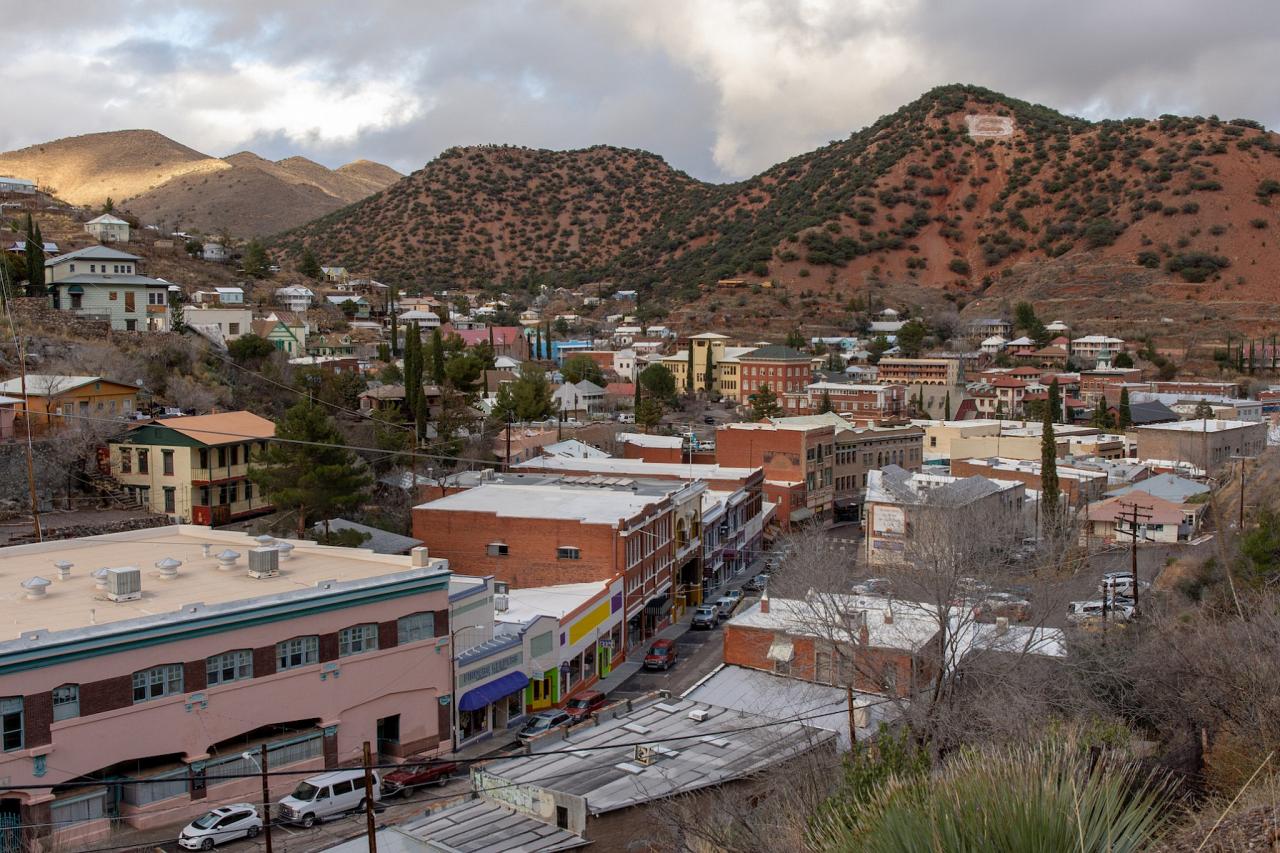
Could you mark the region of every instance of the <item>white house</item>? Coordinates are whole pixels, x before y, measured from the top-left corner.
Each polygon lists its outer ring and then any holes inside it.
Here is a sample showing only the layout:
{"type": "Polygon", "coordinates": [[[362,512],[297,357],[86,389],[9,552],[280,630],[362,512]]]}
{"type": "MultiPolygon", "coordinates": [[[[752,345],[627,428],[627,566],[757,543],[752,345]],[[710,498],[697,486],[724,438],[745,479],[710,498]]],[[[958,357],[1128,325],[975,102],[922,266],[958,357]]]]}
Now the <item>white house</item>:
{"type": "Polygon", "coordinates": [[[218,263],[225,263],[228,259],[228,255],[227,248],[221,243],[213,241],[203,243],[201,253],[203,260],[218,263]]]}
{"type": "Polygon", "coordinates": [[[33,181],[26,179],[14,177],[0,177],[0,193],[10,193],[33,194],[36,192],[36,186],[33,181]]]}
{"type": "Polygon", "coordinates": [[[980,347],[981,351],[990,355],[997,355],[1005,349],[1008,343],[1005,338],[999,335],[994,335],[982,340],[980,347]]]}
{"type": "Polygon", "coordinates": [[[224,347],[231,342],[251,332],[253,319],[251,310],[247,307],[189,307],[184,310],[184,324],[219,347],[224,347]]]}
{"type": "Polygon", "coordinates": [[[112,215],[105,213],[85,223],[85,231],[102,242],[128,242],[130,238],[130,227],[128,222],[112,215]]]}
{"type": "Polygon", "coordinates": [[[346,268],[337,266],[322,266],[321,269],[326,281],[333,283],[343,283],[347,282],[349,278],[349,274],[346,268]]]}
{"type": "Polygon", "coordinates": [[[628,348],[613,352],[612,371],[627,381],[634,381],[636,374],[636,353],[634,349],[628,348]]]}
{"type": "Polygon", "coordinates": [[[294,312],[304,312],[310,308],[315,294],[308,288],[299,284],[278,289],[275,293],[275,300],[286,310],[294,312]]]}
{"type": "Polygon", "coordinates": [[[123,331],[164,331],[170,328],[168,297],[170,283],[163,281],[138,274],[138,256],[103,246],[91,246],[45,261],[46,278],[52,291],[51,298],[53,308],[109,322],[112,329],[123,331]]]}
{"type": "Polygon", "coordinates": [[[603,388],[587,380],[583,380],[575,384],[566,382],[562,384],[553,392],[552,403],[555,410],[566,415],[581,413],[588,414],[602,410],[605,399],[605,393],[603,388]]]}

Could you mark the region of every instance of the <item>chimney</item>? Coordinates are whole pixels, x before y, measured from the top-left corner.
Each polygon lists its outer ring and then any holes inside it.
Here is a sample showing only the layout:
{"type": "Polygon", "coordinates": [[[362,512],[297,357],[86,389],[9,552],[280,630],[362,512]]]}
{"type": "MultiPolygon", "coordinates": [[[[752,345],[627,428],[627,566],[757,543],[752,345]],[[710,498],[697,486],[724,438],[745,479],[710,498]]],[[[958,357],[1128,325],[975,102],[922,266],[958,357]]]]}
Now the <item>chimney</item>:
{"type": "Polygon", "coordinates": [[[762,596],[760,602],[760,613],[767,614],[770,612],[770,602],[768,593],[766,590],[762,596]]]}
{"type": "Polygon", "coordinates": [[[411,567],[426,567],[430,564],[429,549],[424,546],[413,547],[410,553],[411,563],[411,567]]]}
{"type": "Polygon", "coordinates": [[[867,611],[860,611],[859,639],[859,643],[864,646],[869,645],[869,631],[867,619],[867,611]]]}
{"type": "Polygon", "coordinates": [[[894,616],[893,612],[891,608],[886,608],[883,613],[883,623],[887,625],[892,625],[894,621],[894,616]]]}

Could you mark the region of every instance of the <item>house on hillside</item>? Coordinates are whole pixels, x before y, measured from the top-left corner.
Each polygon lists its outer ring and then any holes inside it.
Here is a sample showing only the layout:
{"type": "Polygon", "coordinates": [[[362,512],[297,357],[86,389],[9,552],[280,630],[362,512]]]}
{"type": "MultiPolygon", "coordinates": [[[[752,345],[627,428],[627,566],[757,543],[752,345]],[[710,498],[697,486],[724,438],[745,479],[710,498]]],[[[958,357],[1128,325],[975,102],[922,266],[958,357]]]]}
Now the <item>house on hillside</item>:
{"type": "Polygon", "coordinates": [[[139,256],[103,246],[90,246],[45,261],[46,279],[52,292],[51,297],[53,308],[109,323],[112,329],[119,331],[168,331],[171,320],[168,304],[169,282],[138,274],[139,256]]]}
{"type": "Polygon", "coordinates": [[[15,177],[0,177],[0,193],[34,194],[36,191],[36,186],[34,182],[27,179],[15,177]]]}
{"type": "Polygon", "coordinates": [[[90,418],[89,424],[118,419],[129,419],[137,409],[138,388],[132,385],[110,381],[98,376],[39,374],[28,373],[24,383],[20,377],[0,382],[0,395],[17,400],[14,411],[15,416],[24,417],[30,414],[32,431],[38,434],[76,424],[76,417],[90,418]]]}
{"type": "Polygon", "coordinates": [[[577,383],[564,383],[554,390],[552,397],[552,407],[565,416],[590,414],[602,410],[605,398],[605,389],[587,380],[583,380],[577,383]]]}
{"type": "Polygon", "coordinates": [[[304,312],[310,308],[315,294],[308,288],[299,284],[278,289],[275,293],[275,301],[288,311],[297,312],[304,312]]]}
{"type": "Polygon", "coordinates": [[[213,241],[203,242],[201,253],[202,259],[209,262],[220,263],[226,263],[229,259],[229,254],[226,246],[219,242],[213,241]]]}
{"type": "Polygon", "coordinates": [[[336,284],[345,283],[349,280],[350,276],[346,268],[338,266],[322,266],[321,270],[327,282],[336,284]]]}
{"type": "Polygon", "coordinates": [[[329,295],[325,297],[327,303],[347,313],[347,303],[351,303],[351,316],[355,319],[368,319],[371,315],[371,305],[368,299],[362,295],[341,294],[337,295],[329,295]]]}
{"type": "Polygon", "coordinates": [[[85,223],[85,231],[102,242],[128,242],[130,238],[130,227],[129,223],[108,213],[105,213],[85,223]]]}
{"type": "Polygon", "coordinates": [[[301,355],[305,350],[305,335],[301,340],[296,334],[295,330],[279,320],[262,319],[252,321],[252,333],[271,342],[274,347],[290,356],[301,355]]]}
{"type": "Polygon", "coordinates": [[[275,423],[245,410],[200,416],[170,418],[139,424],[123,436],[108,442],[111,474],[130,495],[157,513],[164,513],[177,522],[210,525],[226,524],[232,520],[271,511],[270,499],[248,479],[249,456],[264,449],[275,434],[275,423]]]}

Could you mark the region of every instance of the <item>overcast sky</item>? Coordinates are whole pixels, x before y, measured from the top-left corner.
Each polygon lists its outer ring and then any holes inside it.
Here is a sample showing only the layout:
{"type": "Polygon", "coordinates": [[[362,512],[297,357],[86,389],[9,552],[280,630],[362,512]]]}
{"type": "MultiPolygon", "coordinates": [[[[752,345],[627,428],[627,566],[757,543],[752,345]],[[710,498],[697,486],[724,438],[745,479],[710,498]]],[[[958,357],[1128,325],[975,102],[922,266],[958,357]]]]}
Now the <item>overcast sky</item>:
{"type": "Polygon", "coordinates": [[[1090,118],[1181,113],[1250,118],[1280,126],[1280,0],[1223,0],[1214,4],[1169,0],[583,0],[437,2],[433,0],[146,2],[91,3],[48,0],[24,8],[0,33],[5,65],[6,121],[0,125],[0,151],[79,133],[148,127],[216,157],[248,149],[273,159],[300,153],[331,166],[366,157],[412,172],[449,146],[493,142],[566,149],[600,143],[649,149],[698,178],[720,181],[742,178],[864,126],[940,83],[970,82],[1090,118]]]}

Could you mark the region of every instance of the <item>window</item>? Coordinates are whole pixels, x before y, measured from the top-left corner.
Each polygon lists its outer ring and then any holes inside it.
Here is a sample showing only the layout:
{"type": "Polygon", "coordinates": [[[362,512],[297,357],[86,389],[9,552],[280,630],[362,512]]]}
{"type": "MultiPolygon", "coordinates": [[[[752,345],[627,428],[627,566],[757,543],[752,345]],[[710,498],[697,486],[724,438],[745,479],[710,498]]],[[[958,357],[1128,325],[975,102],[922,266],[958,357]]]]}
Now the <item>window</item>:
{"type": "Polygon", "coordinates": [[[507,556],[509,553],[509,548],[507,544],[495,542],[496,543],[489,543],[487,547],[487,552],[489,556],[507,556]]]}
{"type": "Polygon", "coordinates": [[[219,447],[217,450],[217,463],[218,467],[227,467],[227,447],[219,447]]]}
{"type": "Polygon", "coordinates": [[[153,291],[148,293],[148,305],[166,305],[166,294],[163,292],[157,292],[153,291]]]}
{"type": "Polygon", "coordinates": [[[253,483],[246,481],[244,484],[244,500],[247,501],[251,500],[253,496],[253,483]]]}
{"type": "Polygon", "coordinates": [[[277,644],[277,670],[285,670],[318,663],[318,637],[313,635],[289,639],[277,644]]]}
{"type": "Polygon", "coordinates": [[[133,700],[135,704],[183,692],[183,669],[180,663],[155,667],[133,673],[133,700]]]}
{"type": "Polygon", "coordinates": [[[5,752],[22,749],[24,745],[24,726],[23,703],[22,697],[0,698],[0,746],[5,752]]]}
{"type": "Polygon", "coordinates": [[[252,650],[243,649],[212,656],[206,660],[207,684],[213,686],[239,680],[251,678],[253,674],[252,657],[252,650]]]}
{"type": "Polygon", "coordinates": [[[125,331],[137,331],[137,321],[133,319],[125,319],[125,331]]]}
{"type": "Polygon", "coordinates": [[[171,450],[162,450],[162,468],[164,476],[174,476],[174,452],[171,450]]]}
{"type": "Polygon", "coordinates": [[[405,644],[435,637],[434,612],[424,612],[404,616],[397,620],[397,638],[398,644],[405,644]]]}
{"type": "Polygon", "coordinates": [[[78,293],[70,294],[70,306],[73,310],[78,309],[82,309],[83,305],[83,295],[78,293]]]}
{"type": "Polygon", "coordinates": [[[176,491],[174,487],[164,487],[163,493],[164,495],[164,513],[176,513],[176,491]]]}
{"type": "Polygon", "coordinates": [[[125,312],[134,312],[136,309],[135,294],[132,290],[125,292],[125,312]]]}
{"type": "Polygon", "coordinates": [[[132,472],[132,450],[128,448],[122,448],[120,452],[120,467],[121,473],[128,474],[132,472]]]}
{"type": "Polygon", "coordinates": [[[565,546],[557,547],[557,558],[567,560],[576,560],[580,559],[580,551],[577,547],[565,546]]]}
{"type": "Polygon", "coordinates": [[[205,469],[209,467],[209,452],[207,448],[203,448],[199,450],[199,468],[205,469]]]}
{"type": "Polygon", "coordinates": [[[139,449],[137,453],[138,461],[138,473],[143,474],[149,473],[148,461],[149,451],[145,449],[139,449]]]}
{"type": "Polygon", "coordinates": [[[74,684],[67,684],[53,689],[52,693],[53,715],[53,722],[79,717],[79,686],[74,684]]]}
{"type": "Polygon", "coordinates": [[[343,629],[339,633],[339,656],[344,657],[378,649],[378,639],[377,624],[368,623],[343,629]]]}
{"type": "Polygon", "coordinates": [[[228,323],[228,333],[231,335],[240,335],[240,323],[228,323]]]}

